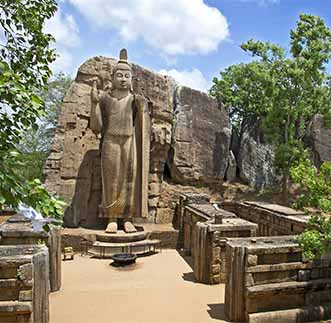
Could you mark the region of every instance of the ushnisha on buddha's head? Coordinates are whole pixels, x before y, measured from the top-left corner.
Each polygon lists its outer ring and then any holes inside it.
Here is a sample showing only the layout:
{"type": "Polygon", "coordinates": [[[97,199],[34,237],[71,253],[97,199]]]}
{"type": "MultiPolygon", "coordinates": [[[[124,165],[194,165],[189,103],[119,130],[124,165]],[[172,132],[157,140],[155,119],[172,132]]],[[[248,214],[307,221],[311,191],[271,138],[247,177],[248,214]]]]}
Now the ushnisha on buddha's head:
{"type": "Polygon", "coordinates": [[[116,89],[120,91],[126,91],[131,90],[132,82],[132,70],[129,64],[128,65],[127,54],[127,50],[123,48],[120,52],[120,57],[118,63],[113,67],[112,76],[112,85],[113,89],[116,89]]]}

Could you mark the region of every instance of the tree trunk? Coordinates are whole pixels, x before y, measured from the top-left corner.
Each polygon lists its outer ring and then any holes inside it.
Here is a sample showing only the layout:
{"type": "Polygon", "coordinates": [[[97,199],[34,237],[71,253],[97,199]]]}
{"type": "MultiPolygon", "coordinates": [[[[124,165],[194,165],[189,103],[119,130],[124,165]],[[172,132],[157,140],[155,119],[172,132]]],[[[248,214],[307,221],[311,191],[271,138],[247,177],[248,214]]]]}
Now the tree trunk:
{"type": "Polygon", "coordinates": [[[286,206],[288,203],[288,174],[286,169],[285,162],[283,162],[282,171],[282,201],[286,206]]]}
{"type": "MultiPolygon", "coordinates": [[[[288,174],[285,160],[283,160],[282,163],[282,200],[285,205],[289,204],[288,203],[288,174]]],[[[285,126],[284,139],[285,144],[288,145],[289,139],[289,134],[290,114],[288,114],[285,126]]]]}

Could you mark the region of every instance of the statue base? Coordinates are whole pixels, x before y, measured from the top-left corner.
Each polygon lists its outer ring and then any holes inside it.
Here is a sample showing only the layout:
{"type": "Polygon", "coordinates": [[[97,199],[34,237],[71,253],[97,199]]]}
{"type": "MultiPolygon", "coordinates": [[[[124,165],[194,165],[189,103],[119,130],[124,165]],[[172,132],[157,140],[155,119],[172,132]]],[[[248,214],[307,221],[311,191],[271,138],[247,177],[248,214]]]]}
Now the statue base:
{"type": "Polygon", "coordinates": [[[145,240],[147,237],[147,232],[143,231],[139,231],[132,233],[127,233],[122,230],[118,230],[117,233],[101,233],[96,235],[96,240],[101,242],[118,243],[125,243],[141,241],[145,240]]]}

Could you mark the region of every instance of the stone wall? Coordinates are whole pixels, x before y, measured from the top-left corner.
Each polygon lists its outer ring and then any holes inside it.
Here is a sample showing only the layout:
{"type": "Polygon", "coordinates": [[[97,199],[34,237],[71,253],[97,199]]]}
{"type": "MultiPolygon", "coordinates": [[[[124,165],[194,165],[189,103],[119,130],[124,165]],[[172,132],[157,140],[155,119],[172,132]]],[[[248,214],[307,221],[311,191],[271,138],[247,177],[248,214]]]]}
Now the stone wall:
{"type": "Polygon", "coordinates": [[[182,244],[181,245],[185,252],[193,256],[193,269],[196,280],[203,283],[210,284],[217,284],[225,281],[226,274],[225,267],[225,243],[228,237],[247,237],[256,235],[257,225],[242,219],[237,218],[235,214],[221,209],[217,210],[210,204],[208,195],[200,194],[181,194],[177,208],[179,229],[182,244]]]}
{"type": "Polygon", "coordinates": [[[269,236],[290,235],[299,234],[305,230],[309,217],[304,212],[285,207],[278,205],[259,202],[249,202],[225,201],[221,203],[222,208],[234,213],[239,217],[254,223],[258,224],[257,236],[269,236]]]}
{"type": "Polygon", "coordinates": [[[0,322],[7,323],[17,322],[26,323],[49,323],[49,279],[48,250],[46,246],[38,245],[22,245],[20,246],[0,246],[0,322]]]}
{"type": "Polygon", "coordinates": [[[221,224],[206,222],[203,223],[199,222],[195,225],[193,242],[194,266],[194,274],[197,281],[208,284],[214,284],[225,283],[227,274],[226,269],[225,244],[228,238],[243,237],[253,237],[256,235],[257,225],[238,218],[224,218],[221,224]]]}
{"type": "MultiPolygon", "coordinates": [[[[205,94],[185,87],[179,88],[171,79],[136,65],[132,63],[133,75],[133,92],[144,96],[148,101],[152,127],[150,135],[151,140],[149,190],[149,216],[145,221],[158,223],[163,222],[164,210],[158,214],[159,206],[159,200],[166,164],[170,174],[179,183],[199,180],[208,182],[213,181],[222,181],[227,167],[230,138],[228,113],[212,99],[205,94]]],[[[64,99],[61,109],[50,155],[47,160],[44,172],[46,187],[62,196],[68,204],[65,214],[65,225],[69,227],[105,228],[105,220],[98,217],[98,206],[101,200],[101,181],[99,148],[100,137],[93,134],[89,127],[89,120],[91,103],[90,96],[92,81],[95,77],[99,78],[99,88],[103,89],[102,84],[109,82],[109,74],[115,61],[111,58],[101,57],[95,57],[85,62],[79,69],[76,77],[64,99]]]]}
{"type": "Polygon", "coordinates": [[[324,320],[331,318],[331,308],[328,304],[331,300],[331,260],[326,258],[312,262],[304,260],[300,249],[293,236],[284,236],[282,237],[245,238],[229,240],[226,245],[226,252],[227,278],[225,290],[225,312],[230,321],[246,321],[253,323],[271,322],[276,323],[308,322],[324,320]]]}
{"type": "Polygon", "coordinates": [[[39,231],[34,231],[32,227],[31,221],[18,214],[8,219],[8,220],[0,225],[0,245],[35,245],[43,243],[48,247],[49,253],[48,251],[49,258],[48,265],[49,263],[50,281],[50,287],[52,292],[60,290],[61,284],[61,229],[53,227],[49,235],[42,229],[39,231]]]}
{"type": "Polygon", "coordinates": [[[210,219],[213,214],[202,214],[197,212],[190,216],[186,211],[186,206],[191,205],[208,204],[209,200],[209,196],[204,194],[191,194],[181,194],[179,200],[176,211],[177,211],[178,223],[179,235],[180,247],[186,250],[187,253],[192,254],[193,245],[192,241],[193,235],[193,231],[194,227],[197,222],[204,222],[210,219]]]}

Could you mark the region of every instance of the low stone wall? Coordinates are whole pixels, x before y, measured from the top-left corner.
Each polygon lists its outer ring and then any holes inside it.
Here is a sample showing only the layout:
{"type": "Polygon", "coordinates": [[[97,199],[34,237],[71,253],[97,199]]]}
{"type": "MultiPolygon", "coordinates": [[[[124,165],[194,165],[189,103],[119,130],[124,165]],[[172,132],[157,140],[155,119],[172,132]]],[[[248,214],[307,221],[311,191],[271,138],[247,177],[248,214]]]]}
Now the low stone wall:
{"type": "Polygon", "coordinates": [[[49,287],[49,267],[48,260],[49,262],[48,248],[43,245],[21,245],[19,246],[0,246],[0,322],[5,323],[19,322],[22,323],[45,323],[49,322],[49,302],[48,298],[50,290],[49,287]]]}
{"type": "Polygon", "coordinates": [[[221,209],[215,209],[209,202],[209,198],[207,195],[193,194],[182,194],[178,203],[177,212],[179,220],[180,234],[182,238],[182,246],[187,254],[191,254],[194,260],[193,267],[194,274],[197,281],[208,284],[217,284],[225,281],[226,276],[225,255],[225,243],[227,238],[256,236],[257,225],[237,217],[234,213],[221,209]]]}
{"type": "Polygon", "coordinates": [[[49,235],[44,230],[38,231],[33,230],[31,222],[27,219],[20,215],[14,215],[5,222],[0,225],[0,245],[31,245],[43,243],[47,245],[49,251],[49,255],[50,287],[52,292],[60,290],[61,284],[61,236],[60,229],[53,227],[49,235]]]}
{"type": "Polygon", "coordinates": [[[221,207],[229,211],[234,213],[239,217],[254,223],[258,224],[257,236],[272,236],[293,235],[300,234],[306,227],[309,217],[303,212],[278,205],[259,202],[247,202],[225,201],[220,203],[221,207]]]}
{"type": "Polygon", "coordinates": [[[225,283],[226,279],[226,267],[225,246],[226,240],[230,237],[253,237],[256,235],[257,225],[238,218],[229,218],[227,219],[223,219],[222,224],[218,224],[205,222],[205,223],[198,222],[195,227],[194,233],[195,237],[193,241],[194,259],[194,274],[197,281],[209,284],[225,283]]]}
{"type": "Polygon", "coordinates": [[[193,214],[193,218],[188,215],[185,211],[185,207],[192,203],[196,205],[201,204],[208,204],[209,200],[209,196],[202,194],[187,193],[185,194],[181,194],[179,198],[179,202],[177,203],[175,216],[176,220],[175,226],[179,229],[179,248],[182,248],[191,253],[191,244],[193,228],[194,224],[199,221],[203,222],[209,219],[204,215],[200,216],[200,213],[196,218],[193,214]]]}
{"type": "Polygon", "coordinates": [[[246,238],[229,240],[226,244],[226,254],[227,278],[225,292],[225,313],[231,321],[268,322],[276,323],[281,322],[307,322],[323,320],[331,318],[331,276],[330,259],[322,259],[312,262],[303,260],[301,251],[293,236],[246,238]]]}

